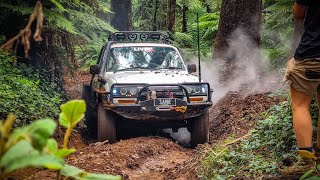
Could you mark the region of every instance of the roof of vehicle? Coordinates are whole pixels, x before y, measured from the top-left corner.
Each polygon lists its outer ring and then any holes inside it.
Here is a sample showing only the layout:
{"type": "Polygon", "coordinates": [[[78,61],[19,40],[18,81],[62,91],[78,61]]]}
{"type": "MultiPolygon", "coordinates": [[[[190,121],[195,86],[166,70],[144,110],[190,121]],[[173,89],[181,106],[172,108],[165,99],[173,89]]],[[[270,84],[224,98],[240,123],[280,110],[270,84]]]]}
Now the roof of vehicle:
{"type": "Polygon", "coordinates": [[[111,46],[112,48],[117,47],[132,47],[147,46],[162,47],[169,47],[176,48],[173,46],[168,44],[158,43],[152,43],[148,42],[144,43],[138,42],[140,43],[127,43],[115,42],[117,43],[113,43],[111,46]]]}

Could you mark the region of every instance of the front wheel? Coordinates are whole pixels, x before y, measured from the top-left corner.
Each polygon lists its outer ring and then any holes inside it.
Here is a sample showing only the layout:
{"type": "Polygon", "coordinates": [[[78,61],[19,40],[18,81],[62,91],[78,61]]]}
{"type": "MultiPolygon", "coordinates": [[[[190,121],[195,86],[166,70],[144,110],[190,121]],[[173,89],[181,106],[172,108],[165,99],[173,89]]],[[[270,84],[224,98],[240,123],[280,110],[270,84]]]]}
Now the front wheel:
{"type": "Polygon", "coordinates": [[[97,126],[98,132],[98,141],[100,141],[100,142],[108,140],[109,143],[115,143],[117,139],[116,134],[116,128],[115,117],[113,113],[104,109],[103,108],[101,102],[98,107],[98,128],[97,126]]]}
{"type": "Polygon", "coordinates": [[[209,140],[209,110],[205,110],[205,112],[201,115],[193,119],[191,126],[191,145],[192,147],[196,147],[198,144],[202,144],[208,142],[209,140]]]}

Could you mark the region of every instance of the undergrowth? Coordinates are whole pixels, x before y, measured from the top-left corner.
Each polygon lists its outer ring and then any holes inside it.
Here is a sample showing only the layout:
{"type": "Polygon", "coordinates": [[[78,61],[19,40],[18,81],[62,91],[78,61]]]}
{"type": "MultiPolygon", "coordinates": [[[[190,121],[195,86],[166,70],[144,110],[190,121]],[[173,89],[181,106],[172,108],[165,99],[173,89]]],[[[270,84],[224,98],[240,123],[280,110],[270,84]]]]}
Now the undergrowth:
{"type": "Polygon", "coordinates": [[[0,51],[0,119],[4,119],[11,112],[15,113],[16,119],[15,126],[22,126],[27,124],[36,119],[48,117],[56,117],[59,113],[58,108],[61,103],[62,99],[62,95],[58,92],[55,86],[47,82],[45,82],[35,70],[22,64],[17,65],[13,65],[13,57],[9,56],[0,51]]]}
{"type": "MultiPolygon", "coordinates": [[[[242,178],[258,179],[261,178],[280,175],[292,162],[296,161],[296,142],[292,122],[292,113],[289,96],[285,93],[276,94],[284,97],[286,99],[279,104],[274,106],[265,112],[261,114],[261,120],[258,121],[254,129],[252,129],[248,137],[241,141],[237,141],[237,143],[226,142],[225,144],[216,144],[204,150],[204,156],[201,162],[201,167],[198,172],[201,179],[219,179],[242,178]]],[[[317,115],[317,106],[314,100],[311,106],[311,108],[313,123],[316,127],[317,115]]]]}

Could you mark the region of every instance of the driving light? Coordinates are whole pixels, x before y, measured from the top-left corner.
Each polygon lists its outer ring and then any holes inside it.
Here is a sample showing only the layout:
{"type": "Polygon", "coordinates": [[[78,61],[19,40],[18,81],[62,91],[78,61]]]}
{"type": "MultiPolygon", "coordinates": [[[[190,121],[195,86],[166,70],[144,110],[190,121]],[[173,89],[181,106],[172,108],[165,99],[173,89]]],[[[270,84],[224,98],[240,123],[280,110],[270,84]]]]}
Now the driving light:
{"type": "Polygon", "coordinates": [[[200,88],[198,87],[194,87],[193,91],[195,92],[193,93],[200,93],[200,88]]]}
{"type": "Polygon", "coordinates": [[[127,90],[125,88],[121,88],[120,90],[120,94],[124,96],[127,94],[127,90]]]}
{"type": "Polygon", "coordinates": [[[137,89],[135,88],[131,88],[130,91],[131,96],[132,95],[136,95],[137,91],[137,89]]]}

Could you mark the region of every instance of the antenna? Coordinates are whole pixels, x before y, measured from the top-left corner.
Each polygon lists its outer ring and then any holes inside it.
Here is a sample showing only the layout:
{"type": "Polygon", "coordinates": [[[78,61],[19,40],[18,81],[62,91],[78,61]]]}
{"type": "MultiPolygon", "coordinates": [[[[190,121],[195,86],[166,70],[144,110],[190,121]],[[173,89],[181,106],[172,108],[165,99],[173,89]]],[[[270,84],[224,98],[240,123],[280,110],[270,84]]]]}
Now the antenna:
{"type": "Polygon", "coordinates": [[[199,25],[199,14],[197,11],[197,38],[198,54],[198,60],[199,76],[199,82],[201,82],[201,61],[200,57],[201,59],[200,54],[200,40],[199,25]]]}

